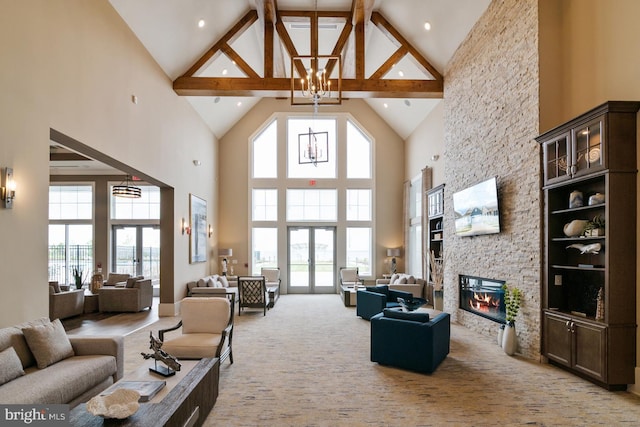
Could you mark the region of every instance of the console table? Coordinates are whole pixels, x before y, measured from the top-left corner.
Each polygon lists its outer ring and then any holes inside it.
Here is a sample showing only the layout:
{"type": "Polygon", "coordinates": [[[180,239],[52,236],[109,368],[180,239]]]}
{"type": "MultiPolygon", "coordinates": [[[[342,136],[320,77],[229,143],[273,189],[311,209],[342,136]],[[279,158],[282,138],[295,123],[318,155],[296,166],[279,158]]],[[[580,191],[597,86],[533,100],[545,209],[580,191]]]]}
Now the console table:
{"type": "Polygon", "coordinates": [[[141,403],[138,411],[127,419],[106,421],[101,417],[95,416],[88,412],[84,403],[77,406],[70,412],[70,425],[86,427],[107,425],[112,422],[119,426],[153,427],[164,426],[201,426],[215,403],[218,395],[219,363],[219,358],[206,358],[199,360],[181,360],[182,369],[171,377],[162,377],[149,372],[148,368],[154,364],[150,361],[146,361],[138,370],[126,375],[119,381],[166,380],[166,386],[149,402],[141,403]]]}

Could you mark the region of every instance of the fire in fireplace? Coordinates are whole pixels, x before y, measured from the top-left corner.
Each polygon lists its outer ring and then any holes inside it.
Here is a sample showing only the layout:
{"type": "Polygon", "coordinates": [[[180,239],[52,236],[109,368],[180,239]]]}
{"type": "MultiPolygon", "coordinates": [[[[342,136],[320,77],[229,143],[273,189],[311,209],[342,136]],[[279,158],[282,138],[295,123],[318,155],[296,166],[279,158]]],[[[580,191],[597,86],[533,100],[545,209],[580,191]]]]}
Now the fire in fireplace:
{"type": "Polygon", "coordinates": [[[504,292],[502,288],[504,281],[464,275],[459,275],[460,303],[460,308],[470,312],[500,323],[506,323],[506,311],[504,301],[504,292]]]}

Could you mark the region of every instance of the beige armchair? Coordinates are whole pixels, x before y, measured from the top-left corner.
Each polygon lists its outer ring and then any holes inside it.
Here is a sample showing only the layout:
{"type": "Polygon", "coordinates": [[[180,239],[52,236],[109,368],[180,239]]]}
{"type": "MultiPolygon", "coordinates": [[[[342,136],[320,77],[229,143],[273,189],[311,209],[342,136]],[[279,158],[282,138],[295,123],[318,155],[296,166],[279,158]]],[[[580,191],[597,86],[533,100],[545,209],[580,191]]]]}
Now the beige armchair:
{"type": "Polygon", "coordinates": [[[78,315],[83,314],[84,310],[84,290],[82,289],[56,292],[55,286],[49,285],[49,317],[52,321],[57,318],[62,319],[78,315]]]}
{"type": "Polygon", "coordinates": [[[100,288],[98,292],[99,298],[99,312],[137,312],[153,305],[153,289],[151,279],[143,279],[139,280],[132,278],[126,282],[125,287],[114,286],[104,287],[100,288]]]}
{"type": "Polygon", "coordinates": [[[279,267],[271,268],[267,268],[263,267],[261,270],[261,275],[265,277],[266,283],[267,292],[269,297],[268,306],[269,308],[273,308],[277,299],[279,298],[279,294],[281,282],[280,275],[280,271],[279,267]]]}
{"type": "Polygon", "coordinates": [[[221,364],[228,356],[233,365],[232,342],[234,314],[234,295],[232,294],[231,299],[215,297],[189,297],[182,300],[180,309],[182,320],[175,326],[171,328],[160,330],[158,335],[162,345],[162,350],[179,359],[193,359],[218,357],[221,364]],[[171,338],[166,337],[168,332],[176,330],[182,328],[181,335],[171,338]]]}
{"type": "Polygon", "coordinates": [[[340,270],[340,284],[344,286],[353,286],[360,283],[358,273],[358,268],[346,267],[342,267],[340,270]]]}

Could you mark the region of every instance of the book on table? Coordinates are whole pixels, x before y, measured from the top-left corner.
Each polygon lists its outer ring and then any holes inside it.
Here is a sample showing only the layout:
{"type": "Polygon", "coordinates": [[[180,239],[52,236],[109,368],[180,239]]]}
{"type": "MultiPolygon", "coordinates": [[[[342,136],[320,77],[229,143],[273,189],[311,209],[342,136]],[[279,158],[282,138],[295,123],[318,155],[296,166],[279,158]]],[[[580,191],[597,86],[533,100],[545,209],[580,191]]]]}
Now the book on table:
{"type": "Polygon", "coordinates": [[[140,395],[139,402],[146,402],[150,400],[166,385],[166,381],[162,380],[154,380],[152,381],[118,381],[110,387],[102,392],[100,395],[103,396],[109,395],[118,389],[129,389],[137,391],[140,395]]]}

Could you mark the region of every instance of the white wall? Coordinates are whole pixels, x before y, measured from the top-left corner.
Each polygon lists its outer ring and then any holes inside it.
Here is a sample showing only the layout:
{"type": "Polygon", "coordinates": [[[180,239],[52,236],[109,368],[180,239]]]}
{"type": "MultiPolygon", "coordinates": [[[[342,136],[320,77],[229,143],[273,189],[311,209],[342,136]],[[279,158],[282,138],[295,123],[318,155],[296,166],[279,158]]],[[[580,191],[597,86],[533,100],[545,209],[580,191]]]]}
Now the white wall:
{"type": "Polygon", "coordinates": [[[432,183],[434,188],[444,182],[444,168],[445,164],[444,151],[444,102],[441,101],[418,126],[405,142],[405,179],[411,179],[419,175],[422,169],[428,166],[432,168],[432,183]],[[432,159],[434,155],[439,157],[437,160],[432,159]]]}
{"type": "MultiPolygon", "coordinates": [[[[192,192],[209,201],[209,214],[217,228],[215,213],[216,195],[214,181],[217,174],[215,138],[186,101],[175,94],[170,81],[106,0],[30,0],[26,1],[3,1],[0,17],[0,51],[3,57],[0,72],[0,128],[0,167],[13,166],[18,187],[14,210],[0,209],[0,233],[3,244],[0,250],[0,288],[7,297],[0,300],[0,327],[48,315],[47,264],[48,186],[49,129],[53,128],[175,188],[175,218],[188,217],[188,194],[192,192]],[[194,167],[192,159],[200,159],[204,166],[194,167]],[[130,101],[134,93],[138,98],[137,106],[130,101]]],[[[176,223],[174,267],[176,287],[170,300],[180,299],[184,294],[184,283],[209,271],[208,263],[188,265],[188,237],[182,236],[176,223]]]]}

